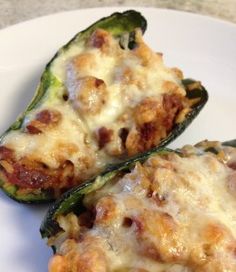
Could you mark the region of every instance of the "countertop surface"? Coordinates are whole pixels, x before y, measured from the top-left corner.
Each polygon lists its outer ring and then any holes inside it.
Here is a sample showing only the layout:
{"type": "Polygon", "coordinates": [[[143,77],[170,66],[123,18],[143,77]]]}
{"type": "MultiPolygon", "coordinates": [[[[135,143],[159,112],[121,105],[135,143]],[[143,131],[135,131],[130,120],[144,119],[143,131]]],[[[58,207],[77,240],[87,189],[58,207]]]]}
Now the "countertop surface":
{"type": "Polygon", "coordinates": [[[85,1],[77,0],[40,0],[42,1],[34,0],[0,0],[0,28],[4,28],[11,25],[37,17],[53,13],[77,9],[86,8],[108,6],[139,6],[163,8],[182,10],[207,15],[236,23],[236,0],[160,0],[96,0],[83,0],[85,1]]]}

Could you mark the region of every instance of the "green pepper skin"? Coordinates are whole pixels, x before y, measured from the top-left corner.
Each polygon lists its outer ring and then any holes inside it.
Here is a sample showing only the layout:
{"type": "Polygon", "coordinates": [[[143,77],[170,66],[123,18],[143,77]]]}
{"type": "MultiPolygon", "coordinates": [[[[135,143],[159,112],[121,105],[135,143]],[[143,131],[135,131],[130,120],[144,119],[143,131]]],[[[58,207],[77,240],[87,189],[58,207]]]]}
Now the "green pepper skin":
{"type": "Polygon", "coordinates": [[[15,201],[19,203],[28,204],[38,204],[49,203],[54,201],[54,199],[50,193],[50,192],[45,191],[40,194],[33,194],[18,195],[16,194],[17,188],[17,186],[13,185],[5,187],[3,185],[1,188],[8,197],[15,201]],[[10,190],[9,188],[10,186],[10,190]]]}
{"type": "MultiPolygon", "coordinates": [[[[67,51],[73,46],[78,44],[82,41],[87,39],[95,29],[100,28],[107,30],[115,37],[120,38],[120,42],[122,42],[122,35],[129,33],[129,48],[133,48],[135,45],[135,38],[134,31],[136,28],[140,28],[144,34],[147,26],[146,19],[138,12],[131,10],[121,13],[115,13],[108,17],[101,19],[83,31],[77,34],[74,38],[61,48],[47,65],[43,73],[34,98],[26,109],[21,115],[0,138],[0,144],[5,135],[12,130],[18,130],[22,129],[24,119],[29,113],[40,105],[46,97],[50,87],[59,88],[64,85],[52,73],[51,68],[55,60],[67,51]]],[[[193,104],[192,109],[186,116],[183,122],[176,124],[169,135],[158,144],[158,146],[145,153],[145,156],[151,152],[155,152],[165,146],[176,138],[182,133],[198,114],[206,103],[208,99],[208,94],[204,87],[199,82],[199,87],[190,91],[189,87],[197,81],[190,79],[185,79],[182,81],[186,90],[187,96],[190,100],[198,98],[196,103],[193,104]]],[[[22,195],[17,194],[18,187],[16,185],[4,184],[4,182],[0,180],[0,186],[5,193],[11,198],[19,202],[28,203],[33,203],[50,202],[55,198],[51,190],[43,190],[39,193],[31,193],[26,195],[22,195]]],[[[135,160],[135,156],[131,160],[135,160]]]]}
{"type": "Polygon", "coordinates": [[[225,146],[235,147],[236,149],[236,138],[235,140],[231,140],[223,142],[222,144],[225,146]]]}

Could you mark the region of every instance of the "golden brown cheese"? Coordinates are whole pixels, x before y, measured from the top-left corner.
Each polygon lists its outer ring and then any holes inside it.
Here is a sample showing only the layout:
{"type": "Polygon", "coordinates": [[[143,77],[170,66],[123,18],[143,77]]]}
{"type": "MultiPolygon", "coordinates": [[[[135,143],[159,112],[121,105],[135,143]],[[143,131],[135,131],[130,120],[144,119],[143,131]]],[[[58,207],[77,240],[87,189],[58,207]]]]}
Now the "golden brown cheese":
{"type": "MultiPolygon", "coordinates": [[[[70,187],[74,184],[84,180],[100,171],[107,164],[119,160],[120,157],[133,155],[155,146],[170,132],[178,117],[187,113],[189,109],[185,96],[185,90],[181,82],[182,76],[181,72],[176,69],[167,68],[163,63],[161,55],[154,52],[143,42],[141,30],[137,30],[137,46],[132,50],[120,46],[119,41],[106,31],[98,29],[84,42],[73,47],[61,57],[57,58],[52,65],[52,73],[57,78],[61,85],[56,88],[50,86],[46,99],[32,111],[24,122],[23,129],[9,132],[2,140],[2,145],[14,152],[11,158],[6,158],[15,170],[15,163],[24,160],[27,169],[16,170],[15,176],[22,176],[18,172],[32,172],[27,162],[32,160],[37,166],[37,173],[41,180],[50,180],[50,182],[45,182],[40,186],[46,189],[51,187],[53,183],[51,176],[55,176],[54,172],[62,169],[65,162],[69,161],[75,166],[70,182],[65,181],[57,172],[58,183],[67,184],[66,187],[70,187]],[[53,170],[42,179],[43,168],[51,169],[53,170]]],[[[10,176],[2,163],[10,182],[20,185],[21,181],[10,176]]],[[[27,186],[22,182],[22,187],[27,186]]],[[[32,187],[37,187],[34,183],[32,187]]]]}
{"type": "MultiPolygon", "coordinates": [[[[104,272],[121,271],[177,272],[236,272],[236,199],[228,184],[233,174],[235,178],[236,170],[225,165],[229,160],[222,162],[220,153],[218,156],[211,153],[201,154],[201,150],[189,147],[182,150],[187,153],[182,157],[174,153],[160,156],[156,155],[150,158],[142,165],[138,162],[132,171],[117,180],[117,179],[95,192],[85,196],[84,204],[89,210],[78,217],[72,213],[58,219],[60,225],[65,231],[50,239],[49,243],[55,245],[58,253],[51,260],[49,266],[49,272],[65,272],[100,271],[104,272]]],[[[227,147],[225,154],[234,154],[234,159],[236,151],[227,147]]]]}

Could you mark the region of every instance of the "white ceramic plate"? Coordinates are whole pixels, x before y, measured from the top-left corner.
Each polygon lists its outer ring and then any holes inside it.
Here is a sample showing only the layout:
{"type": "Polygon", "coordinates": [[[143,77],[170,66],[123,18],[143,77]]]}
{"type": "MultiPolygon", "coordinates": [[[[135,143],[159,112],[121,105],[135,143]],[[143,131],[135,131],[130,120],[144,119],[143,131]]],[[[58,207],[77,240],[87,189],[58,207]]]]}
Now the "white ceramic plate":
{"type": "MultiPolygon", "coordinates": [[[[188,13],[150,8],[136,8],[147,18],[148,26],[145,39],[155,51],[163,52],[166,63],[170,66],[178,66],[185,72],[185,76],[200,79],[209,92],[210,100],[193,124],[171,145],[176,147],[186,143],[194,143],[206,138],[211,139],[227,140],[236,138],[236,129],[235,125],[236,113],[236,25],[218,20],[188,13]]],[[[59,47],[63,45],[77,33],[101,17],[109,15],[113,12],[128,9],[112,8],[80,10],[51,15],[16,25],[0,31],[0,82],[1,86],[0,97],[0,132],[4,131],[24,108],[32,97],[44,67],[59,47]]],[[[52,252],[40,238],[39,227],[47,206],[32,206],[19,204],[9,199],[1,192],[0,197],[0,268],[1,272],[15,271],[20,272],[38,272],[47,271],[47,263],[52,252]]]]}

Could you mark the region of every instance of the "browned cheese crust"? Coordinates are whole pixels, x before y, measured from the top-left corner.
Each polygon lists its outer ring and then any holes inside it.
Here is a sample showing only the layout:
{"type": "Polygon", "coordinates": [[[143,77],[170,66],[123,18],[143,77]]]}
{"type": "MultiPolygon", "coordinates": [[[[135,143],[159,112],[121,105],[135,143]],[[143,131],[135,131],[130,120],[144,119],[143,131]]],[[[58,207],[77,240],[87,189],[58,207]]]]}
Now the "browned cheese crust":
{"type": "Polygon", "coordinates": [[[180,121],[190,109],[189,103],[185,96],[185,90],[181,82],[182,74],[181,70],[168,68],[163,64],[162,55],[154,52],[146,45],[142,39],[141,31],[137,29],[137,46],[132,50],[120,47],[119,41],[104,30],[98,29],[84,43],[73,49],[61,60],[56,60],[52,67],[52,71],[57,79],[62,82],[62,86],[55,90],[48,91],[48,96],[36,109],[31,112],[20,131],[11,131],[4,137],[0,149],[1,178],[6,182],[16,185],[24,191],[29,190],[51,189],[58,190],[70,188],[99,172],[108,163],[114,162],[154,147],[169,134],[175,124],[180,121]]]}
{"type": "Polygon", "coordinates": [[[49,262],[49,272],[111,272],[115,271],[184,272],[236,272],[236,171],[235,167],[236,157],[236,151],[232,148],[226,148],[217,155],[210,153],[201,154],[201,150],[187,145],[182,151],[186,155],[182,157],[174,153],[161,156],[157,155],[150,158],[143,164],[137,163],[135,167],[131,172],[115,180],[96,192],[86,196],[83,202],[88,211],[78,217],[72,213],[58,218],[58,222],[64,231],[49,239],[49,244],[56,246],[57,253],[49,262]]]}

